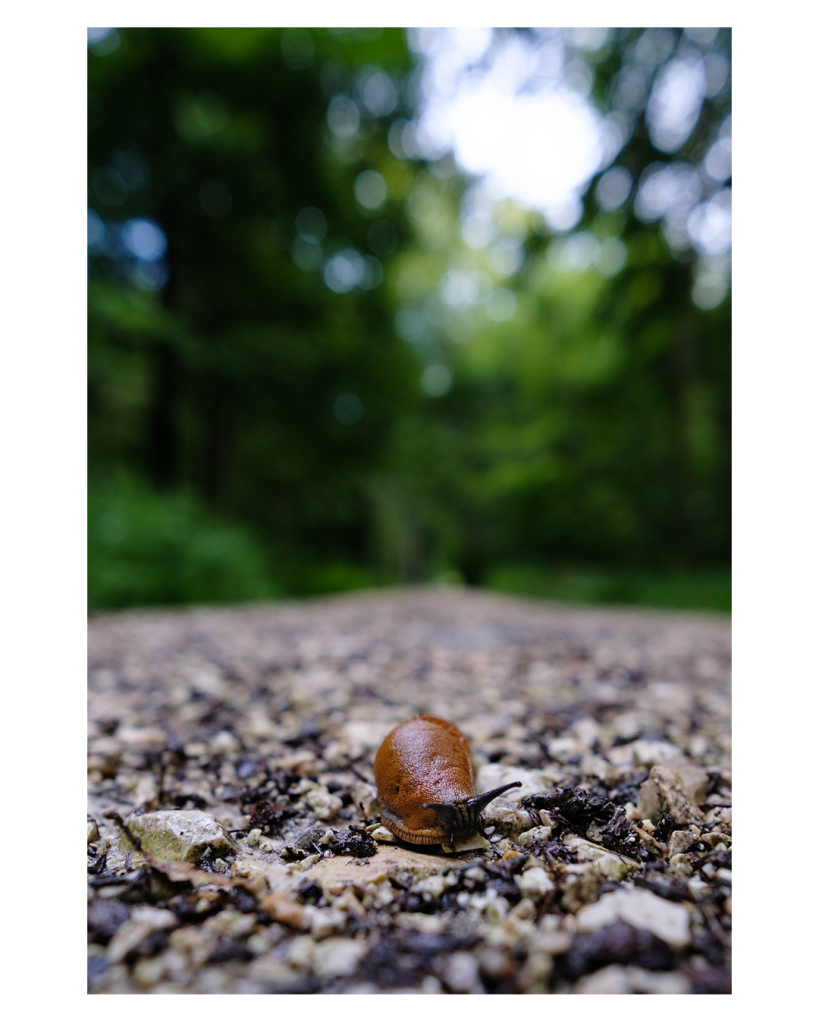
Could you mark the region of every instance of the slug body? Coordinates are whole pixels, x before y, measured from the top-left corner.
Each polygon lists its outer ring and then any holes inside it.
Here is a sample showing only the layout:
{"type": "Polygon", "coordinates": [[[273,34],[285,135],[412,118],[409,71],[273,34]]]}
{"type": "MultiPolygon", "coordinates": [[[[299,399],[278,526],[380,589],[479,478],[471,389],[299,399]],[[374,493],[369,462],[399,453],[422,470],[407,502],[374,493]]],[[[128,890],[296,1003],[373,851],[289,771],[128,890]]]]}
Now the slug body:
{"type": "Polygon", "coordinates": [[[386,738],[376,754],[374,768],[382,824],[401,840],[418,845],[441,844],[478,832],[486,838],[480,813],[492,799],[509,789],[521,786],[520,781],[508,784],[476,797],[474,791],[474,775],[469,740],[452,722],[426,715],[420,715],[397,726],[386,738]]]}

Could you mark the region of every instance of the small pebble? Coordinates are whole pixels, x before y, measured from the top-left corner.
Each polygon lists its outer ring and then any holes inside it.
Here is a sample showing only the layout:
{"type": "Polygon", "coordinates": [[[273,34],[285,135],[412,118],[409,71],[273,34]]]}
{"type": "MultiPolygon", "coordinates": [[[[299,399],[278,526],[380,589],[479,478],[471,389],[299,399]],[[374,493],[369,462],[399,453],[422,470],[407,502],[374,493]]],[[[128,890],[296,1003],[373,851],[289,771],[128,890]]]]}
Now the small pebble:
{"type": "Polygon", "coordinates": [[[476,994],[484,991],[480,981],[479,965],[476,959],[470,952],[456,952],[449,955],[443,974],[443,980],[451,991],[460,994],[476,994]]]}
{"type": "Polygon", "coordinates": [[[320,978],[344,977],[355,973],[359,963],[366,952],[366,947],[363,942],[347,938],[329,938],[317,945],[313,958],[313,969],[316,976],[320,978]]]}
{"type": "Polygon", "coordinates": [[[396,843],[396,837],[387,828],[382,825],[377,825],[370,833],[373,839],[379,842],[386,843],[396,843]]]}
{"type": "Polygon", "coordinates": [[[555,884],[545,870],[540,867],[532,867],[525,870],[520,877],[518,884],[523,896],[533,899],[538,899],[555,888],[555,884]]]}
{"type": "Polygon", "coordinates": [[[683,853],[688,850],[699,837],[697,833],[689,830],[679,830],[671,833],[668,845],[668,854],[669,858],[673,858],[678,854],[683,853]]]}
{"type": "Polygon", "coordinates": [[[521,833],[518,840],[519,846],[525,846],[536,842],[548,840],[552,832],[552,828],[545,825],[541,825],[521,833]]]}
{"type": "Polygon", "coordinates": [[[306,804],[316,815],[320,819],[324,821],[331,820],[336,817],[337,813],[342,808],[343,804],[342,800],[336,796],[321,788],[316,788],[307,793],[305,800],[306,804]]]}

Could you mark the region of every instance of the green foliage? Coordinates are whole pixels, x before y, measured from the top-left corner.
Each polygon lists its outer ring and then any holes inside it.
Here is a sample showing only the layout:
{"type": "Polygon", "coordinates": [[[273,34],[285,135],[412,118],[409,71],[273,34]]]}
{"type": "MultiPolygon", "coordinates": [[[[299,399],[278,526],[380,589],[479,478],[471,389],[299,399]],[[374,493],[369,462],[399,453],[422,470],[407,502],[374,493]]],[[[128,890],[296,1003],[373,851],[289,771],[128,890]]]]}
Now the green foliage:
{"type": "Polygon", "coordinates": [[[723,570],[688,572],[673,571],[662,573],[630,570],[561,568],[554,569],[514,565],[499,565],[490,571],[486,583],[488,588],[504,592],[577,603],[625,605],[641,605],[672,609],[698,609],[728,613],[731,609],[731,585],[730,572],[723,570]]]}
{"type": "Polygon", "coordinates": [[[116,482],[91,488],[89,496],[88,577],[88,599],[90,609],[126,607],[133,605],[163,605],[260,600],[282,596],[283,591],[268,552],[252,530],[221,521],[190,493],[157,493],[131,477],[121,476],[116,482]]]}

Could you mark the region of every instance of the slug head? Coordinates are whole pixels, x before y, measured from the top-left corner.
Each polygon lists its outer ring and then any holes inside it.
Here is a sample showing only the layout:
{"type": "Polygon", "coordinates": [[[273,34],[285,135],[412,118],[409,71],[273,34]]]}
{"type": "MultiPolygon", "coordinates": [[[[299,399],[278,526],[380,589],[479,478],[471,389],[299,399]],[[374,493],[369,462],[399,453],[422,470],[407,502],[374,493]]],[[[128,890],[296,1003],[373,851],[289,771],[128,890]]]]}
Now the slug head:
{"type": "Polygon", "coordinates": [[[484,830],[481,812],[493,799],[512,788],[518,788],[523,784],[519,781],[501,786],[463,802],[453,803],[443,803],[429,802],[423,804],[424,809],[429,809],[435,812],[444,830],[449,833],[450,845],[454,842],[456,835],[466,835],[476,831],[484,838],[489,839],[484,830]]]}

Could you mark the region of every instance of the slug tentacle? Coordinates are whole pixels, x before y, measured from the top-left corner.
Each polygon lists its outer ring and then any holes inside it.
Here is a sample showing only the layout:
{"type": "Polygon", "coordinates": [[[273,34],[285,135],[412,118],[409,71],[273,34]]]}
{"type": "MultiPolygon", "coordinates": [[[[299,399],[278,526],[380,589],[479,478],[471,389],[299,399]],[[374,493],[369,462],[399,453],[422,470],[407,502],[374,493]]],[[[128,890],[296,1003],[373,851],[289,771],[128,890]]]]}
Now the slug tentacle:
{"type": "Polygon", "coordinates": [[[522,785],[519,780],[496,788],[485,793],[474,797],[464,803],[440,803],[430,802],[423,804],[423,808],[434,810],[443,824],[447,827],[450,833],[450,842],[454,841],[454,834],[475,831],[479,832],[485,838],[481,813],[486,806],[496,797],[512,788],[516,788],[522,785]]]}

